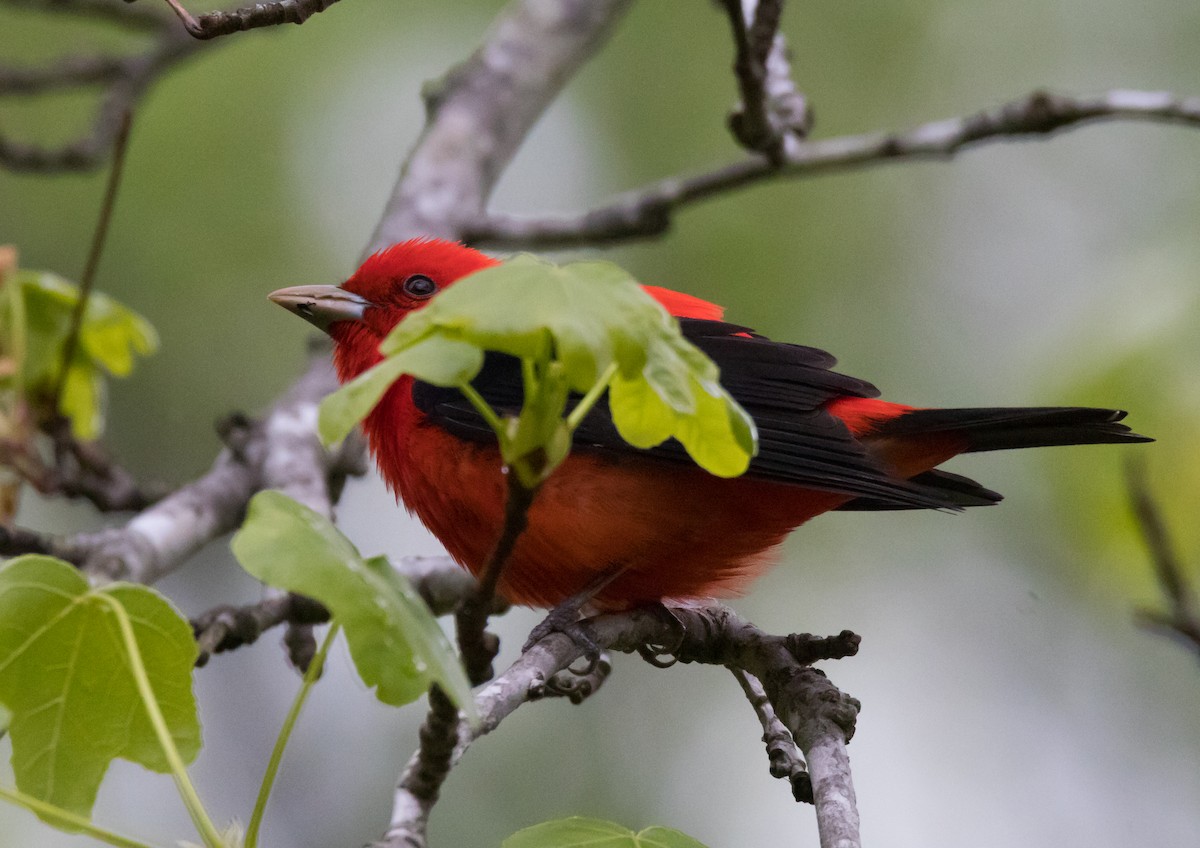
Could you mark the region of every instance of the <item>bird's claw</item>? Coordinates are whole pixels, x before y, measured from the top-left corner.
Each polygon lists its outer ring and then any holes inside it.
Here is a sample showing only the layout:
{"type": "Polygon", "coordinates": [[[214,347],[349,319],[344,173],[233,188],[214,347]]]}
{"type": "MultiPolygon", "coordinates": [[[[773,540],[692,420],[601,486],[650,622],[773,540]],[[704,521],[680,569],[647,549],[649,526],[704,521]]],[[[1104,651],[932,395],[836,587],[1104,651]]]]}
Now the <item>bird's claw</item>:
{"type": "Polygon", "coordinates": [[[589,664],[582,670],[571,669],[575,674],[588,675],[593,672],[600,657],[601,649],[594,629],[585,621],[578,620],[579,608],[567,603],[553,609],[531,632],[522,650],[527,651],[543,639],[555,633],[560,633],[568,637],[582,652],[589,664]]]}

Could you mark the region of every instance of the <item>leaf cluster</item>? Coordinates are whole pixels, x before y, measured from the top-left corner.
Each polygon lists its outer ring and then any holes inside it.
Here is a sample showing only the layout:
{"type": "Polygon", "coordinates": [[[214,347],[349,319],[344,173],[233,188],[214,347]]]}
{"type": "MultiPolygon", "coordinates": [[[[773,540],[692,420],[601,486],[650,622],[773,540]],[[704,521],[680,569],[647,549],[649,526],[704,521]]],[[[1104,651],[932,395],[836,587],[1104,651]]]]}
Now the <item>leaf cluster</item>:
{"type": "Polygon", "coordinates": [[[379,348],[386,358],[323,402],[319,426],[326,442],[337,441],[369,413],[389,386],[403,373],[439,386],[459,388],[496,432],[505,461],[529,488],[535,488],[569,453],[572,433],[607,389],[613,422],[621,436],[636,447],[650,448],[672,437],[679,440],[698,465],[722,477],[744,473],[757,447],[753,420],[720,385],[718,367],[681,335],[677,322],[626,271],[609,262],[587,261],[558,266],[530,255],[522,255],[464,278],[400,322],[379,348]],[[471,385],[492,350],[521,360],[525,397],[520,413],[504,420],[471,385]]]}
{"type": "Polygon", "coordinates": [[[78,286],[51,272],[12,268],[1,276],[4,284],[0,293],[0,391],[7,395],[5,407],[10,411],[19,406],[29,407],[38,418],[60,413],[70,419],[75,437],[87,440],[98,438],[104,427],[106,375],[125,377],[132,371],[135,355],[149,355],[157,349],[158,339],[155,330],[142,316],[103,293],[90,292],[79,327],[78,339],[66,371],[57,410],[40,408],[51,402],[63,367],[64,348],[80,298],[78,286]]]}

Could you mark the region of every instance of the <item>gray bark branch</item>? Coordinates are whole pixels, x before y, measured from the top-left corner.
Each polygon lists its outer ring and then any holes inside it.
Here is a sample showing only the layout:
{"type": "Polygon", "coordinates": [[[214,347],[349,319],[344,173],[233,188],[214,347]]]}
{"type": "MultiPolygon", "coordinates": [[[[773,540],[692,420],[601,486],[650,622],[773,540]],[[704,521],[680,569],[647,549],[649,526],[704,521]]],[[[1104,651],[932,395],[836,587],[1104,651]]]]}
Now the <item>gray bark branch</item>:
{"type": "Polygon", "coordinates": [[[989,111],[927,123],[899,133],[872,133],[798,142],[780,165],[760,157],[747,158],[702,174],[669,178],[623,195],[610,204],[578,214],[540,218],[497,214],[481,215],[463,225],[465,237],[473,243],[508,248],[547,249],[655,237],[669,230],[673,214],[683,208],[769,180],[794,179],[880,165],[893,162],[951,158],[966,147],[999,141],[1041,136],[1103,120],[1146,121],[1200,127],[1200,97],[1181,97],[1168,92],[1117,90],[1093,97],[1074,97],[1038,91],[989,111]]]}

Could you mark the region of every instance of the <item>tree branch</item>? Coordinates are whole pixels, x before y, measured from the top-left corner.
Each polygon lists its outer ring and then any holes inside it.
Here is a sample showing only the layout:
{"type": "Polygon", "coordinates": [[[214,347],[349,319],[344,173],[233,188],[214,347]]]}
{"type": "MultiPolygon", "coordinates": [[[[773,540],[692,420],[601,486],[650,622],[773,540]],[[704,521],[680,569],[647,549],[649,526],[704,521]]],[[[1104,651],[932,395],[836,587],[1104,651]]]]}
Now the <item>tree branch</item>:
{"type": "Polygon", "coordinates": [[[773,165],[783,164],[796,149],[796,143],[806,135],[810,122],[806,100],[792,81],[786,41],[778,31],[782,14],[783,0],[721,0],[733,29],[735,52],[734,70],[741,95],[741,104],[729,117],[730,128],[738,142],[748,149],[765,155],[773,165]]]}
{"type": "Polygon", "coordinates": [[[462,233],[469,242],[499,247],[544,249],[623,241],[660,235],[669,228],[672,215],[680,209],[769,180],[807,177],[901,161],[951,158],[964,148],[985,143],[1044,135],[1102,120],[1146,121],[1200,127],[1200,97],[1181,97],[1165,92],[1115,90],[1096,97],[1078,98],[1038,91],[995,109],[968,116],[927,123],[901,133],[875,133],[800,142],[779,167],[759,157],[738,161],[706,173],[667,179],[625,194],[608,205],[582,213],[558,217],[532,218],[499,214],[476,215],[461,222],[462,233]]]}
{"type": "Polygon", "coordinates": [[[802,757],[790,733],[777,716],[760,682],[742,669],[731,669],[734,675],[759,720],[763,730],[762,740],[765,744],[770,766],[770,774],[776,778],[787,779],[792,788],[793,797],[800,802],[812,803],[813,799],[811,780],[802,757]]]}
{"type": "Polygon", "coordinates": [[[291,23],[301,25],[310,17],[326,10],[339,0],[278,0],[274,2],[260,3],[230,11],[220,11],[193,16],[176,0],[165,0],[183,24],[187,32],[196,39],[207,40],[236,32],[291,23]]]}
{"type": "Polygon", "coordinates": [[[68,542],[86,571],[109,578],[150,584],[181,565],[192,553],[214,538],[237,529],[251,495],[270,484],[327,516],[333,513],[328,485],[322,495],[314,481],[332,478],[335,482],[356,469],[346,467],[343,459],[320,451],[315,429],[316,405],[337,384],[328,361],[324,356],[314,359],[307,373],[280,399],[262,421],[238,419],[226,429],[226,447],[207,474],[181,488],[133,518],[127,525],[75,537],[68,542]]]}
{"type": "Polygon", "coordinates": [[[428,119],[421,137],[408,158],[385,211],[369,243],[367,254],[416,235],[464,238],[463,224],[481,214],[499,177],[534,124],[575,71],[600,47],[632,0],[516,0],[500,13],[479,50],[440,80],[427,85],[424,94],[428,119]]]}
{"type": "Polygon", "coordinates": [[[106,55],[85,57],[68,56],[43,68],[0,68],[0,95],[37,93],[56,88],[72,88],[101,84],[105,87],[88,133],[62,147],[52,148],[18,142],[0,135],[0,165],[15,171],[53,172],[92,169],[102,162],[120,134],[123,116],[131,112],[152,84],[170,68],[197,52],[202,46],[183,33],[165,16],[137,10],[129,4],[94,0],[2,0],[11,4],[30,6],[50,11],[68,12],[109,21],[122,27],[153,30],[156,34],[151,46],[144,52],[128,56],[106,55]]]}
{"type": "MultiPolygon", "coordinates": [[[[673,651],[680,661],[716,664],[744,670],[762,682],[767,697],[780,720],[808,758],[822,848],[860,846],[855,799],[845,747],[853,733],[859,702],[840,693],[825,676],[795,657],[794,650],[806,651],[812,637],[784,637],[768,635],[723,606],[677,609],[665,616],[649,608],[588,619],[598,644],[615,651],[634,652],[646,646],[675,645],[673,651]]],[[[476,738],[491,732],[519,706],[542,695],[549,680],[583,656],[585,650],[564,634],[554,632],[526,650],[513,665],[475,695],[482,724],[475,731],[460,722],[458,745],[448,763],[451,768],[476,738]]],[[[424,845],[425,822],[431,806],[403,785],[397,790],[391,827],[375,848],[418,848],[424,845]]],[[[844,643],[845,638],[832,636],[831,643],[844,643]]],[[[419,750],[409,767],[422,755],[419,750]]]]}

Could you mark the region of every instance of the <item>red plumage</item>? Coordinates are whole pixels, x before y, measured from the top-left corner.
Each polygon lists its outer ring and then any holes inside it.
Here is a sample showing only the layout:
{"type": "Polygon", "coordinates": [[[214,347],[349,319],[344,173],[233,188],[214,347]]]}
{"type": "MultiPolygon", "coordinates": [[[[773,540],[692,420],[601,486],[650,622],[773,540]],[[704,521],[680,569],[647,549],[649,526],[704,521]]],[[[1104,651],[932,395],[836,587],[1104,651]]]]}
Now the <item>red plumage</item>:
{"type": "MultiPolygon", "coordinates": [[[[719,479],[690,464],[676,445],[643,452],[615,440],[605,407],[596,409],[577,433],[575,450],[539,491],[499,587],[513,603],[554,606],[615,567],[623,570],[593,599],[597,607],[613,609],[646,602],[739,594],[769,563],[771,552],[792,530],[814,516],[833,509],[953,508],[996,502],[1000,497],[968,479],[935,470],[940,463],[961,452],[1053,444],[1146,441],[1119,422],[1124,412],[1081,408],[921,410],[876,399],[873,386],[829,371],[834,359],[818,350],[774,342],[722,321],[722,308],[688,295],[647,285],[646,290],[681,321],[684,332],[722,367],[722,382],[757,421],[761,452],[744,477],[719,479]]],[[[362,425],[383,478],[461,564],[477,574],[501,531],[505,488],[498,448],[455,395],[404,377],[392,386],[362,425]]],[[[461,245],[434,239],[400,243],[371,257],[341,288],[357,296],[354,316],[328,314],[318,323],[319,305],[296,294],[309,288],[280,291],[278,300],[326,329],[334,339],[337,374],[345,382],[380,360],[378,344],[401,318],[427,301],[429,279],[438,289],[497,261],[461,245]]],[[[474,385],[483,395],[510,402],[517,383],[501,364],[486,368],[474,385]]]]}

